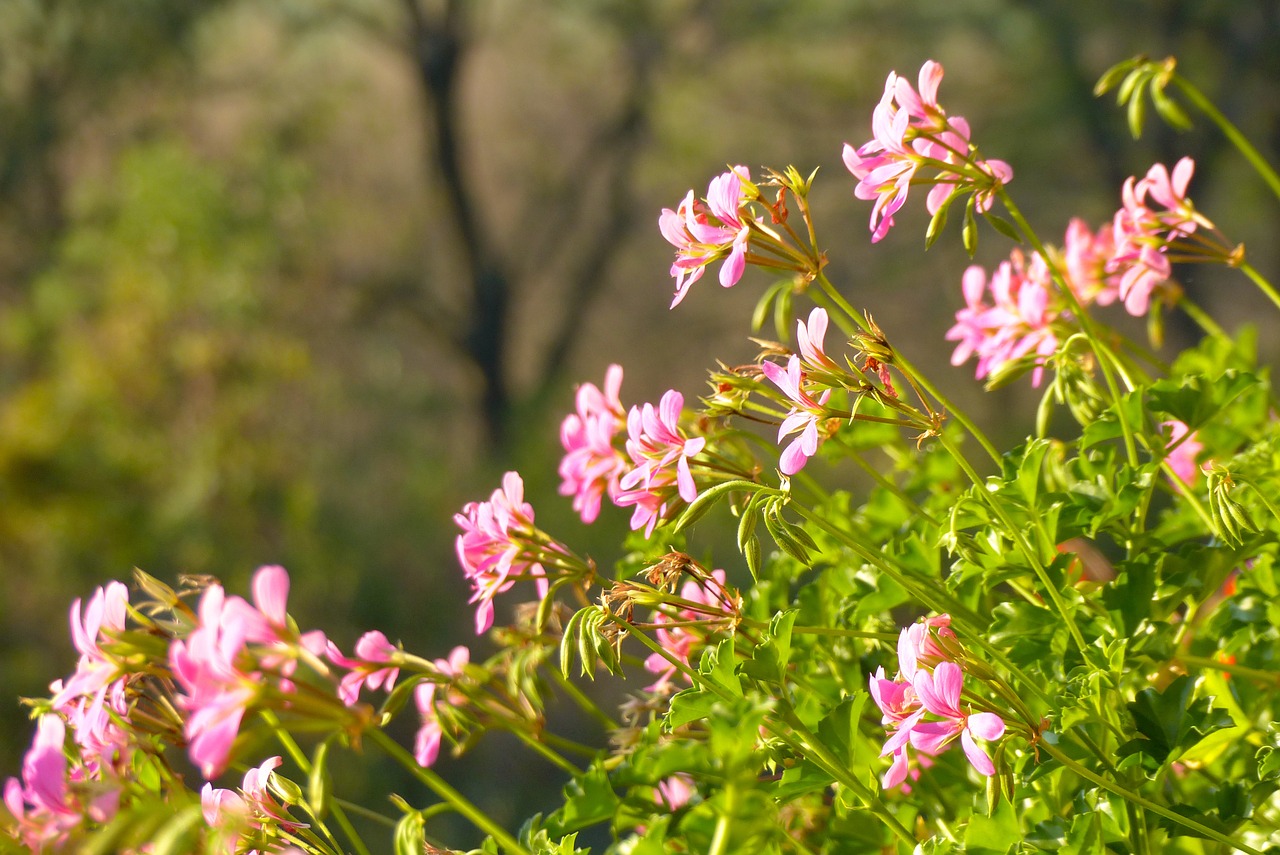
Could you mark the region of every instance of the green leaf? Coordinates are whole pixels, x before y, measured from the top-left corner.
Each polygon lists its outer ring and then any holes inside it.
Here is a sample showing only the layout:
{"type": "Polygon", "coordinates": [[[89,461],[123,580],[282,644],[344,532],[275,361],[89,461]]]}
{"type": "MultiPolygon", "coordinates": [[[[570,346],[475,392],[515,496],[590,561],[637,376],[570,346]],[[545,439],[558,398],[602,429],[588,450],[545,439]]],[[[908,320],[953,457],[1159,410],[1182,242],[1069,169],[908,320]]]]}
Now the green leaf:
{"type": "Polygon", "coordinates": [[[560,838],[570,833],[610,820],[618,809],[620,802],[600,761],[595,761],[588,770],[567,783],[563,791],[564,804],[548,817],[545,824],[546,833],[553,837],[560,838]]]}
{"type": "Polygon", "coordinates": [[[1149,388],[1149,398],[1151,408],[1185,423],[1190,429],[1194,430],[1205,424],[1245,391],[1262,383],[1257,376],[1249,372],[1227,369],[1216,377],[1197,374],[1184,377],[1179,381],[1168,379],[1158,381],[1149,388]]]}
{"type": "Polygon", "coordinates": [[[1018,244],[1023,243],[1022,238],[1014,225],[1002,217],[989,211],[983,214],[988,223],[998,232],[1018,244]]]}
{"type": "Polygon", "coordinates": [[[965,852],[969,855],[1004,855],[1022,840],[1022,831],[1016,814],[1011,804],[1006,800],[1001,802],[994,812],[989,816],[974,813],[965,832],[965,852]]]}
{"type": "Polygon", "coordinates": [[[717,703],[717,699],[715,695],[699,688],[695,687],[680,692],[672,697],[666,719],[667,726],[673,729],[697,721],[705,719],[712,715],[713,710],[717,703]]]}
{"type": "Polygon", "coordinates": [[[679,532],[691,525],[703,516],[721,499],[728,493],[736,490],[756,492],[762,489],[762,485],[749,481],[739,479],[731,481],[720,483],[702,492],[682,513],[673,524],[673,531],[679,532]]]}

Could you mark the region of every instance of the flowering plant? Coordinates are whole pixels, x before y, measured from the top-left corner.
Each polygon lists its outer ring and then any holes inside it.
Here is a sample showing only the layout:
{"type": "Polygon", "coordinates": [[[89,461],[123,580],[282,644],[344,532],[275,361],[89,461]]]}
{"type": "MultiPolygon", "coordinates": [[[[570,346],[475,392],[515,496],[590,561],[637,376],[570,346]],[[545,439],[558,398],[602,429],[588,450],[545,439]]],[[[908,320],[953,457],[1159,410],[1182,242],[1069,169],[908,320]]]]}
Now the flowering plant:
{"type": "MultiPolygon", "coordinates": [[[[673,389],[655,403],[623,404],[623,368],[610,366],[602,388],[583,383],[562,428],[561,490],[585,523],[597,523],[605,502],[631,510],[629,552],[609,573],[538,524],[517,472],[457,515],[457,555],[472,592],[476,631],[497,641],[497,653],[482,661],[461,645],[441,659],[413,654],[374,628],[353,643],[302,629],[286,609],[290,578],[279,566],[259,569],[248,601],[206,578],[173,588],[145,574],[104,586],[70,610],[77,667],[32,706],[36,735],[19,773],[4,784],[5,845],[41,852],[443,852],[430,819],[454,810],[486,835],[480,851],[530,855],[585,852],[947,853],[1263,853],[1280,848],[1279,611],[1280,437],[1273,392],[1248,330],[1229,336],[1176,286],[1176,265],[1196,261],[1236,267],[1280,309],[1276,291],[1189,197],[1195,166],[1188,158],[1126,181],[1111,223],[1071,222],[1060,247],[1043,243],[1011,196],[1012,166],[980,155],[970,125],[938,104],[942,66],[927,62],[916,85],[892,73],[872,117],[872,140],[843,150],[857,198],[872,201],[871,240],[882,239],[916,186],[927,186],[928,244],[943,234],[949,210],[963,204],[963,243],[973,252],[980,217],[1018,244],[994,271],[975,266],[957,275],[963,305],[946,337],[989,385],[1026,381],[1044,390],[1035,434],[1004,453],[828,278],[809,200],[814,174],[733,167],[659,217],[660,233],[676,248],[674,309],[713,264],[724,288],[740,284],[751,266],[781,275],[762,295],[757,320],[774,311],[784,342],[765,342],[752,364],[717,369],[698,409],[673,389]],[[506,730],[568,778],[560,806],[511,830],[486,815],[433,770],[442,749],[462,751],[488,731],[506,730]],[[349,803],[328,769],[332,754],[378,750],[400,762],[435,796],[396,794],[386,840],[364,840],[351,819],[378,811],[349,803]],[[1205,336],[1166,366],[1107,325],[1107,311],[1142,316],[1160,308],[1186,312],[1205,336]],[[561,733],[546,717],[552,694],[579,704],[599,726],[591,745],[561,733]],[[604,710],[582,686],[602,669],[631,687],[620,711],[604,710]],[[712,561],[696,537],[716,519],[733,522],[738,550],[712,561]],[[396,717],[413,720],[412,749],[386,731],[396,717]],[[854,487],[842,480],[851,464],[867,476],[854,487]]],[[[1140,121],[1145,96],[1172,122],[1190,122],[1169,87],[1223,129],[1280,199],[1278,176],[1170,62],[1131,61],[1105,76],[1140,121]]]]}

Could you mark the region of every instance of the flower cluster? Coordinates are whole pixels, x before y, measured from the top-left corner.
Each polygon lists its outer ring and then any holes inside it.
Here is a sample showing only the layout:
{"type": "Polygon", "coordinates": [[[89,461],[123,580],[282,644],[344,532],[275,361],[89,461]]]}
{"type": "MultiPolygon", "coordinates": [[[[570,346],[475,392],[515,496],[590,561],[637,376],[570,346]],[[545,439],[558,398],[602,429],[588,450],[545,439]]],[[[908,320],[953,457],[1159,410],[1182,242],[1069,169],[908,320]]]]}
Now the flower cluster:
{"type": "Polygon", "coordinates": [[[964,273],[961,284],[966,306],[956,313],[956,322],[946,334],[946,340],[957,342],[951,361],[958,366],[973,356],[977,357],[976,375],[979,380],[996,373],[1009,364],[1025,358],[1034,358],[1033,386],[1040,386],[1045,360],[1057,350],[1060,334],[1074,319],[1071,308],[1054,281],[1053,270],[1058,270],[1079,306],[1106,305],[1115,301],[1119,292],[1118,276],[1109,272],[1114,253],[1113,230],[1108,226],[1095,233],[1080,219],[1071,220],[1062,251],[1050,249],[1049,260],[1036,251],[1027,256],[1018,248],[988,276],[982,266],[972,265],[964,273]]]}
{"type": "Polygon", "coordinates": [[[898,643],[899,673],[891,682],[881,667],[870,679],[870,693],[883,714],[882,722],[890,732],[880,755],[893,757],[892,765],[881,782],[886,789],[903,785],[910,771],[909,748],[914,748],[926,759],[943,752],[958,736],[967,759],[980,774],[990,776],[995,773],[994,764],[975,738],[987,741],[997,740],[1004,734],[1005,722],[1000,716],[990,711],[974,711],[972,699],[964,696],[964,669],[955,661],[959,648],[950,625],[950,617],[944,614],[918,622],[902,630],[898,643]]]}
{"type": "Polygon", "coordinates": [[[198,623],[186,638],[174,640],[169,650],[169,663],[180,692],[174,701],[187,715],[184,725],[190,757],[208,780],[222,774],[246,709],[266,690],[265,671],[277,673],[279,690],[290,693],[293,687],[290,681],[300,655],[322,656],[328,643],[319,631],[299,636],[290,626],[285,608],[290,580],[282,566],[267,566],[259,569],[253,578],[253,605],[238,596],[227,597],[221,585],[213,584],[204,591],[198,607],[198,623]]]}
{"type": "Polygon", "coordinates": [[[857,198],[874,201],[870,224],[873,243],[883,238],[894,223],[893,216],[905,202],[912,183],[929,183],[932,187],[925,202],[930,213],[935,215],[956,192],[971,188],[975,207],[981,211],[990,210],[997,189],[1013,179],[1012,168],[1004,161],[979,159],[970,143],[970,129],[966,120],[959,116],[949,117],[937,102],[937,91],[943,75],[942,65],[930,59],[920,70],[918,92],[906,79],[890,72],[881,100],[873,112],[873,138],[858,148],[846,143],[843,149],[844,164],[858,181],[855,191],[857,198]],[[917,179],[917,173],[922,167],[937,171],[935,175],[917,179]]]}
{"type": "Polygon", "coordinates": [[[567,415],[561,424],[560,439],[566,453],[558,467],[562,481],[560,495],[573,496],[573,509],[578,512],[584,523],[593,523],[598,516],[603,495],[615,501],[620,491],[619,480],[629,468],[627,458],[614,444],[614,438],[627,427],[627,414],[619,399],[623,368],[614,363],[607,369],[603,391],[590,383],[580,385],[576,397],[576,412],[567,415]]]}
{"type": "Polygon", "coordinates": [[[534,510],[523,498],[523,481],[517,472],[509,471],[504,476],[501,488],[494,491],[488,501],[467,503],[453,519],[462,531],[456,538],[457,555],[473,591],[470,602],[477,605],[475,624],[477,635],[486,632],[493,624],[493,597],[510,589],[518,578],[534,579],[540,597],[546,594],[548,583],[543,561],[554,553],[564,553],[563,549],[543,536],[534,526],[534,510]]]}
{"type": "Polygon", "coordinates": [[[632,530],[644,529],[647,536],[651,534],[658,521],[665,518],[676,497],[690,504],[699,494],[688,462],[703,450],[707,441],[702,437],[688,437],[678,425],[684,402],[681,392],[669,390],[662,397],[657,407],[650,403],[631,409],[628,415],[626,450],[634,467],[620,478],[620,490],[614,502],[620,507],[634,507],[631,523],[632,530]]]}
{"type": "Polygon", "coordinates": [[[1153,165],[1142,179],[1127,178],[1122,191],[1122,207],[1114,216],[1115,255],[1109,263],[1109,270],[1119,276],[1119,292],[1127,311],[1134,316],[1146,315],[1152,291],[1171,276],[1171,265],[1168,253],[1170,246],[1194,233],[1199,225],[1213,230],[1213,225],[1196,211],[1185,195],[1194,170],[1194,161],[1187,156],[1178,161],[1171,174],[1162,163],[1153,165]]]}
{"type": "Polygon", "coordinates": [[[705,200],[698,200],[691,189],[675,210],[663,209],[659,219],[659,228],[664,238],[676,248],[676,259],[671,268],[671,274],[676,280],[676,291],[671,305],[672,309],[683,300],[691,286],[702,277],[707,265],[719,259],[725,259],[718,276],[723,287],[731,287],[739,281],[744,271],[753,221],[746,206],[759,195],[746,166],[736,166],[711,180],[705,200]]]}

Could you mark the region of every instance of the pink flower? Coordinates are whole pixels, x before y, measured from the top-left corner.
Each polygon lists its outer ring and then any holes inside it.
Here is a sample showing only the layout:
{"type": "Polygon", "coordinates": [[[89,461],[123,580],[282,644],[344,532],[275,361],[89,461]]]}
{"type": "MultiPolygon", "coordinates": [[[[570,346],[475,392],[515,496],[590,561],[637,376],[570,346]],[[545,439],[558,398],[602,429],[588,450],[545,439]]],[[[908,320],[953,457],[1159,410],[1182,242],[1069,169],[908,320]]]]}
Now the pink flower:
{"type": "Polygon", "coordinates": [[[807,323],[803,320],[797,319],[797,347],[805,367],[811,370],[839,372],[843,369],[825,353],[824,341],[829,319],[826,310],[816,306],[811,312],[807,323]]]}
{"type": "Polygon", "coordinates": [[[236,596],[227,597],[221,585],[207,587],[199,602],[197,627],[184,639],[174,639],[169,650],[170,667],[181,692],[175,699],[178,706],[189,714],[184,727],[190,757],[209,780],[223,772],[246,709],[260,694],[264,685],[264,670],[276,674],[280,691],[294,691],[290,678],[302,649],[313,656],[324,652],[326,642],[322,633],[308,633],[299,637],[289,624],[286,607],[290,579],[284,569],[275,565],[259,568],[252,583],[255,606],[236,596]],[[252,655],[247,649],[250,643],[259,647],[252,655]]]}
{"type": "Polygon", "coordinates": [[[792,434],[798,434],[782,453],[780,460],[780,469],[784,475],[792,475],[800,471],[815,453],[819,444],[818,422],[826,417],[825,405],[831,394],[831,390],[824,390],[816,400],[804,388],[806,377],[801,368],[799,358],[792,354],[785,369],[774,363],[762,362],[761,369],[766,377],[779,387],[791,402],[792,408],[779,427],[778,441],[792,434]]]}
{"type": "Polygon", "coordinates": [[[966,306],[956,314],[956,323],[946,334],[946,339],[959,342],[952,356],[952,365],[959,365],[976,353],[978,357],[976,376],[981,379],[999,370],[1005,365],[1032,353],[1040,358],[1032,374],[1033,386],[1039,386],[1043,372],[1043,359],[1056,352],[1058,341],[1053,325],[1065,317],[1051,301],[1052,285],[1047,267],[1042,257],[1035,253],[1028,265],[1022,253],[1015,248],[1009,260],[1001,263],[988,281],[981,266],[969,266],[964,275],[963,284],[966,306]],[[988,286],[993,303],[988,305],[982,301],[988,286]]]}
{"type": "Polygon", "coordinates": [[[1166,460],[1173,471],[1182,482],[1189,486],[1194,484],[1200,471],[1200,467],[1196,459],[1205,448],[1199,441],[1195,432],[1190,432],[1186,424],[1176,419],[1162,422],[1162,426],[1169,429],[1169,440],[1166,446],[1166,460]]]}
{"type": "Polygon", "coordinates": [[[695,200],[692,189],[675,210],[663,209],[658,224],[664,238],[677,249],[677,257],[670,271],[677,285],[671,309],[681,302],[694,282],[701,278],[708,263],[725,258],[719,276],[722,287],[730,287],[739,281],[745,268],[751,220],[743,215],[744,207],[753,197],[749,191],[749,172],[745,166],[737,166],[711,181],[705,202],[695,200]]]}
{"type": "MultiPolygon", "coordinates": [[[[245,841],[268,827],[274,836],[280,832],[291,833],[308,826],[292,819],[285,808],[276,801],[269,788],[272,772],[282,764],[282,758],[275,756],[245,773],[240,792],[215,788],[207,782],[201,792],[201,803],[203,816],[214,835],[209,842],[213,850],[224,855],[235,855],[243,850],[245,841]]],[[[270,845],[264,848],[248,850],[248,855],[269,852],[285,852],[279,845],[270,845]]]]}
{"type": "Polygon", "coordinates": [[[607,494],[614,500],[620,490],[619,480],[628,468],[627,457],[613,445],[614,437],[626,427],[626,412],[618,398],[623,375],[621,366],[614,364],[607,368],[604,391],[589,383],[579,386],[576,398],[576,412],[565,417],[561,427],[561,443],[566,453],[559,467],[561,479],[560,495],[573,496],[573,509],[578,511],[584,523],[592,523],[598,516],[602,499],[607,494]]]}
{"type": "Polygon", "coordinates": [[[170,647],[170,665],[175,679],[182,691],[176,698],[177,705],[189,714],[184,727],[190,757],[207,779],[214,779],[223,771],[246,709],[260,691],[259,675],[242,670],[239,664],[251,627],[263,624],[261,616],[240,597],[227,598],[221,585],[211,585],[202,596],[198,607],[199,625],[187,638],[175,640],[170,647]]]}
{"type": "Polygon", "coordinates": [[[696,791],[696,787],[692,778],[688,774],[679,773],[670,776],[659,782],[656,787],[655,800],[671,811],[675,811],[686,805],[696,791]]]}
{"type": "Polygon", "coordinates": [[[366,686],[371,690],[383,689],[389,693],[394,687],[399,673],[398,665],[389,665],[400,652],[398,648],[390,643],[382,632],[374,630],[363,634],[355,645],[354,658],[349,659],[343,656],[337,646],[330,642],[327,647],[326,656],[334,664],[351,670],[341,679],[338,689],[338,696],[348,707],[357,703],[361,688],[366,686]]]}
{"type": "Polygon", "coordinates": [[[31,747],[24,757],[21,781],[11,777],[5,784],[3,797],[5,805],[16,821],[19,839],[34,852],[45,851],[46,847],[60,848],[72,830],[82,824],[83,815],[68,786],[68,764],[64,753],[65,725],[57,714],[45,714],[38,719],[37,732],[31,747]]]}
{"type": "Polygon", "coordinates": [[[1119,296],[1119,277],[1113,275],[1106,269],[1115,252],[1115,231],[1113,225],[1105,225],[1095,233],[1080,218],[1073,218],[1069,224],[1062,253],[1067,284],[1083,306],[1088,306],[1094,303],[1104,306],[1112,304],[1119,296]]]}
{"type": "MultiPolygon", "coordinates": [[[[437,682],[422,682],[415,687],[415,703],[421,717],[421,724],[415,738],[415,760],[424,768],[430,767],[437,760],[443,735],[443,728],[437,706],[437,682]]],[[[460,677],[469,661],[470,654],[466,647],[455,647],[448,658],[435,660],[435,665],[442,677],[448,679],[460,677]]],[[[465,696],[455,692],[448,692],[446,696],[450,706],[457,706],[465,700],[465,696]]]]}
{"type": "Polygon", "coordinates": [[[670,390],[663,395],[658,407],[648,403],[630,410],[627,421],[628,435],[625,448],[635,467],[620,478],[620,491],[614,502],[620,507],[635,506],[630,526],[634,530],[645,529],[647,536],[651,534],[658,521],[665,516],[673,498],[677,496],[686,503],[694,502],[698,493],[692,474],[689,461],[705,448],[705,438],[687,438],[678,425],[683,405],[683,396],[675,390],[670,390]]]}
{"type": "Polygon", "coordinates": [[[523,482],[518,473],[511,471],[504,475],[501,489],[494,491],[488,502],[468,502],[454,519],[463,532],[456,538],[456,551],[466,577],[472,585],[473,594],[469,602],[477,604],[475,623],[477,635],[486,632],[493,624],[493,597],[511,588],[518,577],[534,577],[540,597],[548,591],[545,572],[537,557],[536,544],[531,541],[535,533],[533,508],[523,499],[523,482]]]}
{"type": "Polygon", "coordinates": [[[957,188],[973,188],[977,210],[989,211],[998,188],[1012,180],[1012,169],[1001,160],[980,160],[973,154],[968,123],[961,117],[949,117],[937,102],[937,90],[944,72],[941,65],[931,60],[925,63],[919,74],[919,92],[893,71],[888,77],[881,100],[873,112],[873,138],[858,148],[844,144],[844,164],[858,181],[855,191],[857,198],[875,201],[871,216],[872,242],[881,240],[893,224],[893,216],[902,206],[921,166],[938,170],[937,176],[922,180],[933,185],[927,199],[928,210],[934,214],[957,188]]]}
{"type": "Polygon", "coordinates": [[[988,741],[998,740],[1004,733],[1005,723],[998,715],[989,712],[967,713],[960,709],[960,700],[963,687],[963,670],[953,662],[942,662],[935,667],[932,673],[922,670],[917,673],[913,685],[925,710],[942,720],[921,722],[913,726],[911,740],[913,746],[929,754],[938,754],[958,734],[967,759],[980,774],[991,777],[995,771],[992,760],[975,741],[975,737],[988,741]]]}
{"type": "Polygon", "coordinates": [[[97,589],[85,609],[82,620],[80,598],[74,601],[71,608],[70,621],[72,640],[80,655],[75,672],[54,695],[51,704],[56,709],[60,709],[76,698],[100,693],[121,674],[118,664],[99,646],[101,641],[109,640],[109,634],[117,634],[124,631],[128,604],[128,590],[121,582],[112,582],[104,588],[97,589]]]}
{"type": "Polygon", "coordinates": [[[1129,313],[1138,317],[1148,311],[1151,293],[1171,276],[1171,265],[1166,253],[1171,244],[1192,234],[1200,226],[1213,228],[1212,224],[1196,211],[1186,197],[1186,190],[1194,170],[1194,161],[1184,157],[1175,165],[1172,176],[1163,164],[1155,164],[1141,180],[1127,179],[1122,190],[1122,208],[1116,213],[1113,224],[1115,252],[1107,271],[1119,277],[1119,295],[1129,313]]]}

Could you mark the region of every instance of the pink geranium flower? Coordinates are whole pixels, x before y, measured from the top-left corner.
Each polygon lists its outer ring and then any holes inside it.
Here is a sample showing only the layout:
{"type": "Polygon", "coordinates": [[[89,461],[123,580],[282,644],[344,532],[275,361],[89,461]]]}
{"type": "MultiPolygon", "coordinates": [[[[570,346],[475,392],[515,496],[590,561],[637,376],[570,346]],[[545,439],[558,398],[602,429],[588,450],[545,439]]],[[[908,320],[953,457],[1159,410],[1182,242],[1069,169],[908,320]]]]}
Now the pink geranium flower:
{"type": "Polygon", "coordinates": [[[1197,459],[1204,449],[1203,445],[1198,439],[1196,432],[1189,432],[1189,426],[1178,420],[1168,420],[1161,425],[1169,430],[1166,459],[1170,467],[1180,480],[1187,485],[1194,485],[1201,469],[1197,459]]]}
{"type": "Polygon", "coordinates": [[[942,662],[931,671],[918,671],[913,684],[924,710],[941,719],[937,721],[922,721],[912,728],[911,742],[914,747],[929,754],[937,754],[958,735],[967,758],[980,775],[991,776],[995,771],[992,760],[975,741],[975,737],[988,741],[998,740],[1004,733],[1005,723],[998,715],[988,712],[964,712],[960,706],[964,675],[960,666],[950,662],[942,662]]]}
{"type": "Polygon", "coordinates": [[[486,632],[493,624],[493,597],[513,587],[517,577],[533,577],[540,597],[548,590],[544,568],[538,559],[538,545],[535,541],[534,510],[523,498],[523,482],[518,473],[511,471],[504,475],[502,487],[494,492],[488,501],[467,503],[453,519],[462,531],[456,539],[457,555],[473,591],[470,602],[477,604],[475,623],[477,635],[486,632]]]}
{"type": "Polygon", "coordinates": [[[977,354],[976,376],[979,380],[998,371],[1005,365],[1030,354],[1039,358],[1032,374],[1032,386],[1039,386],[1043,372],[1043,360],[1056,352],[1058,341],[1054,326],[1065,319],[1062,310],[1054,303],[1050,274],[1042,257],[1035,253],[1029,263],[1021,252],[1015,248],[1009,260],[1002,262],[988,281],[984,269],[974,264],[964,274],[963,285],[966,307],[956,314],[956,323],[946,334],[945,339],[958,342],[951,364],[958,365],[977,354]],[[984,299],[989,293],[992,303],[986,303],[984,299]]]}
{"type": "Polygon", "coordinates": [[[337,646],[330,641],[326,650],[326,658],[340,667],[350,669],[349,673],[343,676],[338,686],[338,697],[348,706],[356,705],[362,686],[373,690],[383,689],[389,693],[394,688],[399,672],[398,665],[390,664],[400,653],[399,648],[389,642],[383,633],[377,630],[364,633],[356,643],[353,658],[344,657],[337,646]]]}
{"type": "Polygon", "coordinates": [[[61,709],[76,698],[102,693],[121,673],[118,664],[101,648],[101,642],[124,630],[128,604],[128,589],[121,582],[111,582],[104,588],[98,588],[81,614],[81,599],[74,600],[71,609],[70,624],[73,643],[80,655],[75,672],[54,694],[52,704],[55,709],[61,709]]]}
{"type": "Polygon", "coordinates": [[[618,398],[623,375],[623,368],[615,363],[607,369],[603,391],[589,382],[580,386],[576,398],[576,412],[565,417],[560,431],[561,443],[566,453],[559,467],[561,479],[560,495],[573,496],[573,507],[585,523],[593,523],[598,516],[604,494],[615,500],[620,490],[619,480],[628,470],[628,458],[614,444],[614,439],[626,426],[626,412],[618,398]]]}
{"type": "Polygon", "coordinates": [[[845,143],[842,154],[846,166],[858,181],[854,196],[875,202],[871,215],[872,242],[881,240],[893,224],[893,216],[905,202],[911,185],[920,181],[933,185],[926,202],[930,213],[935,213],[957,188],[972,187],[976,208],[981,211],[989,210],[999,187],[1013,179],[1012,169],[1002,161],[977,159],[970,144],[970,129],[963,117],[949,117],[937,102],[937,90],[944,72],[941,65],[931,60],[925,63],[919,74],[919,90],[891,71],[881,99],[872,115],[872,139],[858,148],[845,143]],[[921,167],[938,171],[933,177],[917,179],[921,167]]]}
{"type": "Polygon", "coordinates": [[[689,461],[703,450],[707,441],[703,437],[688,438],[680,428],[679,420],[683,407],[683,397],[678,391],[670,390],[664,394],[657,408],[649,403],[631,409],[628,415],[626,449],[634,467],[620,479],[620,491],[614,502],[621,507],[635,506],[630,526],[634,530],[645,529],[647,535],[651,534],[658,521],[664,517],[676,497],[690,504],[698,495],[689,461]]]}
{"type": "Polygon", "coordinates": [[[1197,212],[1185,195],[1194,170],[1194,161],[1183,157],[1170,173],[1163,164],[1154,164],[1142,179],[1127,178],[1122,190],[1122,206],[1113,219],[1115,252],[1106,269],[1119,278],[1119,295],[1130,314],[1140,316],[1148,311],[1151,293],[1171,276],[1171,264],[1167,254],[1170,246],[1191,235],[1200,227],[1214,228],[1212,223],[1197,212]]]}
{"type": "Polygon", "coordinates": [[[198,625],[186,638],[173,640],[169,653],[170,666],[180,691],[174,702],[189,714],[184,726],[189,755],[207,779],[213,779],[223,772],[246,709],[263,692],[265,671],[275,674],[280,691],[294,691],[289,679],[303,650],[311,656],[324,653],[326,642],[321,633],[296,634],[289,623],[286,610],[289,581],[287,572],[279,566],[264,566],[256,572],[252,583],[254,606],[237,596],[227,597],[221,585],[211,585],[202,595],[197,609],[198,625]]]}
{"type": "MultiPolygon", "coordinates": [[[[421,718],[421,723],[415,738],[414,758],[424,768],[430,767],[437,760],[443,736],[443,727],[437,705],[442,702],[437,696],[438,683],[430,681],[419,683],[415,690],[415,703],[421,718]]],[[[434,663],[442,679],[455,679],[461,676],[470,660],[469,648],[458,646],[453,649],[447,659],[437,659],[434,663]]],[[[456,691],[445,692],[445,702],[456,707],[466,700],[464,696],[456,691]]]]}
{"type": "Polygon", "coordinates": [[[664,238],[676,248],[677,254],[670,273],[676,280],[676,292],[671,305],[672,309],[683,300],[692,284],[701,278],[707,265],[724,258],[719,277],[722,287],[730,287],[739,281],[745,268],[752,219],[747,215],[745,206],[754,196],[750,182],[749,172],[745,166],[736,166],[711,181],[705,201],[696,200],[691,189],[676,209],[663,209],[659,221],[659,228],[664,238]]]}
{"type": "Polygon", "coordinates": [[[68,764],[64,754],[65,724],[57,714],[45,714],[38,719],[36,735],[30,748],[24,757],[21,780],[11,778],[6,782],[3,795],[5,806],[17,822],[17,833],[23,844],[35,853],[63,846],[70,832],[82,823],[84,815],[68,785],[68,764]]]}
{"type": "Polygon", "coordinates": [[[781,455],[779,466],[782,473],[789,476],[799,472],[816,452],[820,441],[818,423],[827,416],[825,405],[831,394],[831,390],[825,390],[815,399],[805,388],[807,377],[797,356],[792,354],[785,369],[775,363],[763,362],[760,367],[765,376],[781,389],[791,403],[791,409],[780,425],[778,435],[779,443],[785,437],[795,434],[795,439],[791,441],[781,455]]]}

